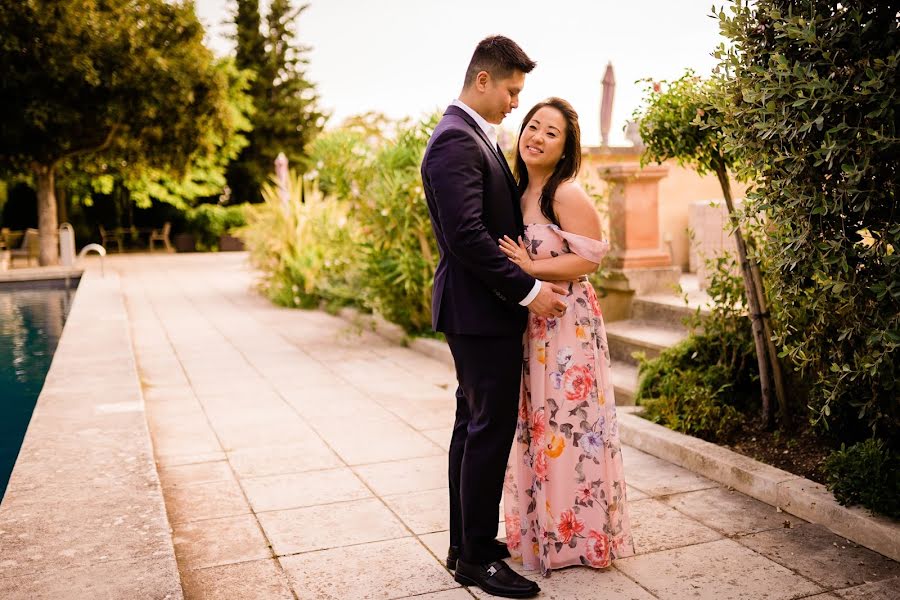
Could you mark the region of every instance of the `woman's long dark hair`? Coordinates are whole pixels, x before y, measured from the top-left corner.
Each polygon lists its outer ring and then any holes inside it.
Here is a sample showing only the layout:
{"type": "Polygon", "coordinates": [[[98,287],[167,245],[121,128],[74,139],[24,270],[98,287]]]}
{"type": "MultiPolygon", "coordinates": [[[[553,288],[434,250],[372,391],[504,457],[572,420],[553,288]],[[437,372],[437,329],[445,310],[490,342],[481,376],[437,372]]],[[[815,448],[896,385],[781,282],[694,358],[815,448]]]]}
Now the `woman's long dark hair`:
{"type": "Polygon", "coordinates": [[[565,139],[562,155],[544,186],[540,198],[540,206],[542,214],[554,224],[560,226],[553,207],[553,200],[558,186],[563,182],[574,178],[580,170],[581,160],[580,128],[577,113],[568,101],[555,97],[551,97],[537,104],[528,112],[523,121],[516,144],[516,155],[514,169],[520,195],[524,193],[528,185],[528,176],[527,169],[519,150],[519,142],[524,131],[536,112],[544,107],[551,107],[557,109],[563,116],[566,123],[565,139]]]}

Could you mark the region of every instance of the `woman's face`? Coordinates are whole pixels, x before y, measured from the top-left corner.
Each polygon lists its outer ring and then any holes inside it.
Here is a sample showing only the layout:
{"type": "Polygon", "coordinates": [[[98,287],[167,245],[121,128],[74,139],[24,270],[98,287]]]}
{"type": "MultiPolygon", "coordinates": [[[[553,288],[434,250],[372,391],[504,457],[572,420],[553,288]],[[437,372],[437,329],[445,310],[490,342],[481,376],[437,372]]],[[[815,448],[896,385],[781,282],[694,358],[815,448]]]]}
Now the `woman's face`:
{"type": "Polygon", "coordinates": [[[558,110],[550,106],[544,106],[537,111],[525,125],[519,140],[518,151],[524,163],[529,167],[534,167],[544,170],[552,170],[561,158],[564,149],[566,132],[566,124],[563,114],[558,110]]]}

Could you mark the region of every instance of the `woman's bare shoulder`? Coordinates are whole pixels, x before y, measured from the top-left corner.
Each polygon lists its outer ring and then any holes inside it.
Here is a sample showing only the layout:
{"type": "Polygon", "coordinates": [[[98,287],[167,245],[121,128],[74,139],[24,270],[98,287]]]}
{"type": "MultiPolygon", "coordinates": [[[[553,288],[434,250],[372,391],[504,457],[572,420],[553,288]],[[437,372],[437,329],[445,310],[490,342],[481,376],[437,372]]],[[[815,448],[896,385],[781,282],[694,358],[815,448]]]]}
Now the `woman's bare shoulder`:
{"type": "Polygon", "coordinates": [[[568,180],[560,183],[557,188],[554,200],[559,203],[566,204],[572,204],[587,203],[593,207],[593,203],[581,184],[574,180],[568,180]]]}
{"type": "Polygon", "coordinates": [[[600,220],[593,200],[579,183],[573,180],[569,180],[561,183],[557,189],[554,199],[554,209],[564,230],[591,236],[599,234],[600,228],[600,220]]]}

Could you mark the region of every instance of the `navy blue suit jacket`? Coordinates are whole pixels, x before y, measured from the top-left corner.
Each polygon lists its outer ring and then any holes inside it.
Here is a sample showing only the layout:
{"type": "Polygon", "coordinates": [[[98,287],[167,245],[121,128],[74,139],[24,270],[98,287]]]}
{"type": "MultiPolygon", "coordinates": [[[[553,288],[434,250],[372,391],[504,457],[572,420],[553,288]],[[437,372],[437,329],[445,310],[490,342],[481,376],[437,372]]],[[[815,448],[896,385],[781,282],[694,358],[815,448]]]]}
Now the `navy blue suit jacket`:
{"type": "Polygon", "coordinates": [[[524,232],[516,184],[505,158],[492,145],[477,123],[462,109],[451,105],[435,129],[426,149],[421,168],[423,185],[440,256],[434,279],[432,312],[434,330],[452,334],[494,336],[522,334],[527,321],[527,310],[518,304],[534,287],[535,279],[520,269],[499,250],[498,239],[505,235],[515,239],[524,232]]]}

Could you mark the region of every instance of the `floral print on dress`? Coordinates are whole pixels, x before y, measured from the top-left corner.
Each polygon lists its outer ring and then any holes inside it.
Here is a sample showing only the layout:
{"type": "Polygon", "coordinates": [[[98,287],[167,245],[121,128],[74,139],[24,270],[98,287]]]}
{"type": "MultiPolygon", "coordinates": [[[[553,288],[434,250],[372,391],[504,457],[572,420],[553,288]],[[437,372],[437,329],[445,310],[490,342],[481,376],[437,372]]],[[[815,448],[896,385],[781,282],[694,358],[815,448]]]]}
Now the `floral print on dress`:
{"type": "MultiPolygon", "coordinates": [[[[549,575],[549,570],[578,564],[603,569],[614,560],[635,554],[626,501],[626,491],[610,371],[610,357],[601,310],[594,290],[588,281],[570,281],[566,315],[560,318],[542,318],[531,315],[525,337],[524,367],[516,436],[507,471],[504,506],[507,543],[514,559],[521,559],[525,567],[549,575]]],[[[595,262],[600,262],[609,244],[563,231],[553,224],[531,224],[526,226],[525,245],[535,261],[571,252],[595,262]]]]}

